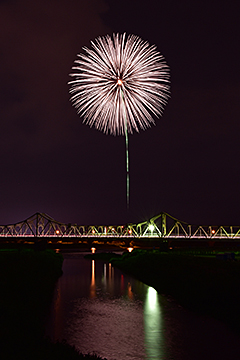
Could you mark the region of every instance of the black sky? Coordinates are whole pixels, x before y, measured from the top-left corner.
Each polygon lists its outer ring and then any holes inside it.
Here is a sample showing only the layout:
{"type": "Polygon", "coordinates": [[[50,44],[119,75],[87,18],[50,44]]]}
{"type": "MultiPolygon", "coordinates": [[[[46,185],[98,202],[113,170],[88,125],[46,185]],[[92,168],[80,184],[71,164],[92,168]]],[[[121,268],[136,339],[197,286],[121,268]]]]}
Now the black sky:
{"type": "Polygon", "coordinates": [[[45,212],[57,220],[68,223],[88,224],[138,222],[164,211],[188,223],[207,224],[227,224],[240,225],[240,172],[239,168],[240,150],[239,136],[240,124],[240,53],[239,46],[240,24],[239,20],[240,4],[236,1],[170,1],[150,0],[146,1],[82,0],[54,0],[50,1],[8,0],[0,2],[0,119],[1,123],[0,142],[0,224],[19,222],[36,212],[45,212]],[[68,87],[69,75],[77,54],[97,36],[114,32],[133,33],[156,45],[165,58],[171,69],[171,97],[162,117],[152,129],[130,136],[130,212],[126,211],[125,137],[108,136],[83,124],[69,101],[68,87]]]}

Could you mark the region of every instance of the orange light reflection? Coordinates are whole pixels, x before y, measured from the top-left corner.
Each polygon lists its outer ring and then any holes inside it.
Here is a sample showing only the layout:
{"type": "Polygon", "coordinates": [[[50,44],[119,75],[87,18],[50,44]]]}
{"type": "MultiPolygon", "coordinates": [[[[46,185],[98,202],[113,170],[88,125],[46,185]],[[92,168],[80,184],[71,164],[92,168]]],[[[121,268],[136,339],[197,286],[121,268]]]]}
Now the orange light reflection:
{"type": "Polygon", "coordinates": [[[90,293],[90,298],[92,298],[96,297],[96,290],[95,275],[95,260],[92,260],[92,276],[91,280],[90,293]]]}

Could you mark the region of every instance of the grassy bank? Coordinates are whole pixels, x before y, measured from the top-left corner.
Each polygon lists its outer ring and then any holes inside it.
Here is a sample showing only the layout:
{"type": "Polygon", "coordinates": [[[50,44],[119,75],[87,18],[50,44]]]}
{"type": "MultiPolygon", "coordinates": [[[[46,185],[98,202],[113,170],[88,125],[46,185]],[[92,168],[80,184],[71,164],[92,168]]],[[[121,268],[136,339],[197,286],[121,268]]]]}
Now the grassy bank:
{"type": "Polygon", "coordinates": [[[216,259],[216,256],[195,256],[191,254],[183,253],[178,254],[170,253],[161,253],[154,251],[135,250],[131,253],[124,254],[120,257],[114,257],[110,253],[108,256],[113,266],[117,267],[130,274],[136,278],[153,287],[161,294],[167,294],[172,296],[183,306],[199,313],[210,315],[225,322],[239,332],[240,328],[240,261],[228,261],[216,259]]]}
{"type": "Polygon", "coordinates": [[[56,280],[62,273],[62,267],[63,257],[51,250],[38,251],[30,250],[6,250],[0,252],[0,357],[2,360],[9,359],[34,359],[38,360],[55,359],[61,360],[62,359],[101,359],[96,356],[85,356],[78,353],[76,349],[63,342],[54,344],[48,339],[44,339],[44,330],[47,311],[50,305],[56,280]]]}

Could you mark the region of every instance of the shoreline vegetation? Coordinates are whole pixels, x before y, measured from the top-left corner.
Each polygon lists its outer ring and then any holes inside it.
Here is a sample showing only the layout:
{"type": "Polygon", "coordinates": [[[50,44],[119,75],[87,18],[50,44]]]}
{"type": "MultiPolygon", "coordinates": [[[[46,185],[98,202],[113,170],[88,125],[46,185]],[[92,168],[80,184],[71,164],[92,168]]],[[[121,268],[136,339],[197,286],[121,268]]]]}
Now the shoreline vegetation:
{"type": "Polygon", "coordinates": [[[69,345],[64,341],[54,343],[48,338],[44,337],[45,329],[45,321],[52,299],[54,288],[57,280],[62,273],[63,256],[52,250],[35,251],[31,249],[13,250],[0,250],[0,340],[0,360],[20,359],[49,360],[55,359],[63,360],[105,360],[93,354],[82,354],[78,352],[76,348],[69,345]]]}
{"type": "Polygon", "coordinates": [[[240,261],[233,259],[226,260],[225,256],[216,256],[216,254],[206,251],[177,251],[161,252],[157,250],[143,250],[137,249],[129,253],[125,253],[120,256],[113,253],[99,253],[84,256],[95,260],[100,259],[111,262],[113,266],[118,268],[146,284],[155,288],[158,293],[171,296],[183,307],[203,315],[211,316],[225,323],[238,333],[240,332],[240,261]]]}

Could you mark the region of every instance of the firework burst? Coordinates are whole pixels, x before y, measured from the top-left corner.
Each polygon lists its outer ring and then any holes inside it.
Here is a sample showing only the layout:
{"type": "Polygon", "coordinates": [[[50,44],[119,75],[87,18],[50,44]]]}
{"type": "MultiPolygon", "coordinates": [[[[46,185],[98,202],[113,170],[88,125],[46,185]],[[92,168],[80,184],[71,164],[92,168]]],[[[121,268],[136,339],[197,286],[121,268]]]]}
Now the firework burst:
{"type": "Polygon", "coordinates": [[[162,55],[156,50],[156,46],[150,46],[149,43],[134,35],[124,35],[114,34],[112,38],[108,35],[104,37],[99,37],[93,42],[91,42],[92,48],[83,48],[85,52],[78,55],[79,58],[74,62],[78,65],[73,67],[74,73],[70,74],[75,80],[69,82],[70,88],[71,100],[85,123],[96,128],[101,131],[115,135],[125,135],[126,143],[127,200],[127,207],[129,207],[129,165],[128,142],[128,133],[141,129],[145,129],[155,123],[153,118],[160,116],[170,94],[169,77],[169,69],[162,55]]]}
{"type": "Polygon", "coordinates": [[[84,53],[79,54],[71,75],[75,80],[69,82],[70,86],[71,101],[76,108],[85,123],[98,129],[108,134],[127,136],[127,133],[133,133],[133,130],[139,132],[140,129],[145,129],[155,123],[154,118],[161,116],[163,109],[166,104],[170,94],[169,77],[169,68],[161,54],[156,50],[156,46],[152,45],[135,35],[117,34],[113,34],[113,36],[98,37],[95,41],[91,42],[92,49],[84,47],[84,53]]]}

